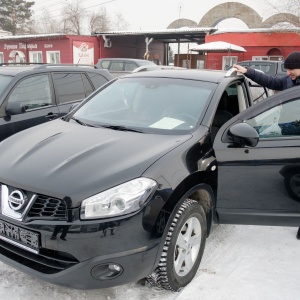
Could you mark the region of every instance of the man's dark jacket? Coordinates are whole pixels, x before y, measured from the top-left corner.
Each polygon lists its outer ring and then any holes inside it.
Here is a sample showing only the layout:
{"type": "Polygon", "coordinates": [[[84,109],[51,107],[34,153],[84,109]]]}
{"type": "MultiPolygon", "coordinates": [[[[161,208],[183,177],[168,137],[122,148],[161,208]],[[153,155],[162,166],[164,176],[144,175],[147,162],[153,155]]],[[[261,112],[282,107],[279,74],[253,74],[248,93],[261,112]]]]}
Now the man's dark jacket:
{"type": "Polygon", "coordinates": [[[293,87],[297,85],[300,85],[300,80],[298,76],[296,79],[297,80],[293,80],[289,77],[291,76],[286,76],[279,78],[268,75],[249,67],[248,66],[247,71],[244,75],[260,85],[267,88],[280,91],[293,87]]]}

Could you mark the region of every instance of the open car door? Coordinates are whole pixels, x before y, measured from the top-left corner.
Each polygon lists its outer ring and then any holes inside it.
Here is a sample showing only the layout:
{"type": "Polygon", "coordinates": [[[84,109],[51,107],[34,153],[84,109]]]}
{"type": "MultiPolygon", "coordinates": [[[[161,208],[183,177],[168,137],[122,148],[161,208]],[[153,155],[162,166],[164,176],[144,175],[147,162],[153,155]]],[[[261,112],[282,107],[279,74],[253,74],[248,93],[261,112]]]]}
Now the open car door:
{"type": "Polygon", "coordinates": [[[294,88],[277,94],[254,105],[224,124],[218,132],[214,141],[214,147],[218,168],[218,186],[216,208],[216,212],[219,223],[234,224],[272,225],[289,226],[300,226],[300,93],[300,89],[294,88]]]}

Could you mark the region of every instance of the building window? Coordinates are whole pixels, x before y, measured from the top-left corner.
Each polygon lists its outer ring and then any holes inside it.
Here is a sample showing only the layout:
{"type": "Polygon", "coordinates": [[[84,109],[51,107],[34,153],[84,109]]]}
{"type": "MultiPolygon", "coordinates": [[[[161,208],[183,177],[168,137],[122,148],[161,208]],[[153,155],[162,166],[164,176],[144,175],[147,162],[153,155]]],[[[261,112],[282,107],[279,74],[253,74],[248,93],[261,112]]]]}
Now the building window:
{"type": "Polygon", "coordinates": [[[203,60],[197,60],[197,69],[204,69],[205,67],[205,61],[203,60]]]}
{"type": "Polygon", "coordinates": [[[236,56],[223,56],[222,63],[222,70],[228,70],[232,65],[237,63],[238,57],[236,56]]]}
{"type": "Polygon", "coordinates": [[[40,51],[31,51],[29,52],[30,58],[30,62],[35,63],[42,63],[43,61],[42,56],[42,52],[40,51]]]}
{"type": "Polygon", "coordinates": [[[3,52],[0,52],[0,63],[4,63],[4,56],[3,52]]]}
{"type": "Polygon", "coordinates": [[[47,51],[47,63],[55,64],[59,64],[60,62],[60,52],[58,51],[47,51]]]}

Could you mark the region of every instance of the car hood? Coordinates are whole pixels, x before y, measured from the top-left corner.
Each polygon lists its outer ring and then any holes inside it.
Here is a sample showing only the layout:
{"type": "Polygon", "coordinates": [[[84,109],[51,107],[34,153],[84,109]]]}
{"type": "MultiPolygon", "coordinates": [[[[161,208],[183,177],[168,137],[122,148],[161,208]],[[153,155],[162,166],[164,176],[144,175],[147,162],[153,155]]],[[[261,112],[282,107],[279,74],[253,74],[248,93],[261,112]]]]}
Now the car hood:
{"type": "Polygon", "coordinates": [[[96,128],[70,123],[60,120],[56,120],[26,130],[14,135],[0,143],[0,182],[37,193],[59,198],[71,197],[73,207],[78,206],[83,199],[119,184],[141,176],[146,169],[162,156],[173,149],[191,138],[191,134],[176,136],[138,133],[101,128],[96,128]]]}

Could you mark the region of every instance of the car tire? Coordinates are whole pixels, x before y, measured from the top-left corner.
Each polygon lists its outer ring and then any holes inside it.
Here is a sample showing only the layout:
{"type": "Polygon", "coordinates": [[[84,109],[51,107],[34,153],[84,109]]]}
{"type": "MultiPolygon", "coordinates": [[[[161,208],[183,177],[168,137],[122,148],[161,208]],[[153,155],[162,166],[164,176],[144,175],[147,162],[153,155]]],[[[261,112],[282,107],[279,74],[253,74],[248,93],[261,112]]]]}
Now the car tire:
{"type": "Polygon", "coordinates": [[[147,277],[148,281],[153,285],[169,290],[175,291],[179,291],[191,281],[197,272],[204,251],[207,234],[206,217],[203,207],[196,200],[186,199],[179,207],[176,211],[168,230],[160,260],[158,265],[154,272],[147,277]]]}
{"type": "Polygon", "coordinates": [[[284,182],[286,189],[288,193],[294,200],[299,201],[300,201],[300,175],[299,173],[297,174],[290,174],[284,178],[284,182]]]}

